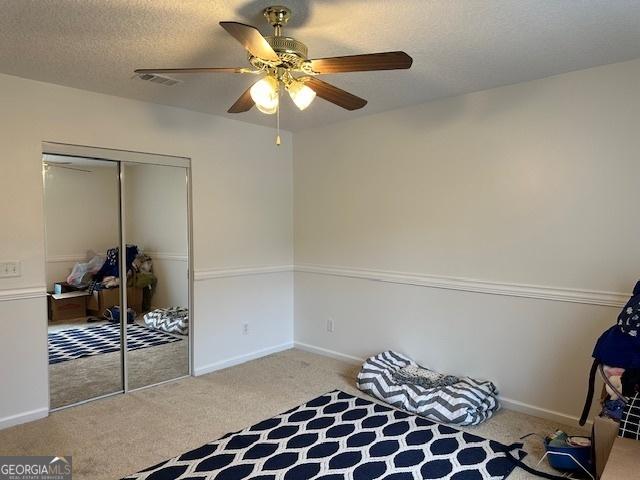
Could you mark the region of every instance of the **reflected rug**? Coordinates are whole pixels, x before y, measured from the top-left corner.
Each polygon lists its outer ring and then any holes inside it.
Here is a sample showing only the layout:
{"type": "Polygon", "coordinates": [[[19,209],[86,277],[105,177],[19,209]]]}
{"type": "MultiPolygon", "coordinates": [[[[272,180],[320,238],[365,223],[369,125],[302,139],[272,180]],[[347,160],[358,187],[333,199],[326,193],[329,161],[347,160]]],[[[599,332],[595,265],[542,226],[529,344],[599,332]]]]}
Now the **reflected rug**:
{"type": "MultiPolygon", "coordinates": [[[[120,324],[108,324],[80,328],[72,328],[48,333],[49,365],[90,356],[120,351],[120,324]]],[[[182,339],[160,331],[150,329],[137,324],[129,324],[127,328],[127,350],[130,351],[181,341],[182,339]]]]}

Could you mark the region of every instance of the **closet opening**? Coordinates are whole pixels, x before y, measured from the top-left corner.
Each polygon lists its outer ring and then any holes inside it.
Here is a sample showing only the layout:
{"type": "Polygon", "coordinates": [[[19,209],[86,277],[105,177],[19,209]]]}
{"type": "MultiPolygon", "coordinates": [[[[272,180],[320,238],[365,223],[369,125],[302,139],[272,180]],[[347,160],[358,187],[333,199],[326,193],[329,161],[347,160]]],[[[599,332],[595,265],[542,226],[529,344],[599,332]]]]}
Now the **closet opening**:
{"type": "Polygon", "coordinates": [[[46,261],[48,349],[50,410],[57,409],[174,380],[191,374],[193,333],[191,231],[190,160],[185,158],[53,143],[43,143],[43,167],[46,261]]]}

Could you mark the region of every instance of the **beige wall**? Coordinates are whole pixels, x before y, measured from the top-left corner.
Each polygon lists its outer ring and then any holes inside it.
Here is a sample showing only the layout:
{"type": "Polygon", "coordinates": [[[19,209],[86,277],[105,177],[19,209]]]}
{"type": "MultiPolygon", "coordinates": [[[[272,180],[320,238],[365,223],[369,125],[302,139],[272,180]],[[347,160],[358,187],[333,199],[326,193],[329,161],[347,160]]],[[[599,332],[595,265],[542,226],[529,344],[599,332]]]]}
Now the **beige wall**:
{"type": "Polygon", "coordinates": [[[152,301],[152,308],[181,306],[188,307],[188,219],[187,215],[188,199],[186,177],[186,169],[179,167],[152,165],[126,165],[125,170],[126,239],[128,243],[135,244],[153,258],[153,269],[158,281],[152,301]]]}
{"type": "Polygon", "coordinates": [[[617,64],[452,98],[297,133],[295,137],[295,262],[345,265],[503,281],[613,291],[629,291],[640,267],[640,222],[634,221],[639,203],[640,101],[640,61],[617,64]]]}
{"type": "MultiPolygon", "coordinates": [[[[118,172],[116,163],[96,162],[94,166],[74,167],[90,171],[85,172],[52,166],[44,170],[44,207],[46,259],[46,288],[51,291],[54,283],[65,281],[76,263],[86,261],[94,253],[104,253],[109,248],[117,245],[119,241],[119,223],[118,172]]],[[[64,161],[63,157],[54,157],[53,161],[64,161]]]]}
{"type": "Polygon", "coordinates": [[[618,304],[625,297],[607,292],[629,293],[640,271],[639,163],[640,61],[632,61],[446,99],[297,133],[294,146],[295,264],[306,272],[295,273],[295,341],[359,358],[392,346],[446,371],[477,374],[496,380],[506,398],[568,416],[577,415],[583,396],[590,353],[596,336],[615,321],[618,309],[588,304],[618,304]],[[326,332],[326,319],[335,319],[335,334],[326,332]]]}
{"type": "Polygon", "coordinates": [[[493,378],[512,407],[565,420],[579,413],[593,340],[611,323],[638,273],[640,225],[635,221],[640,173],[638,128],[640,61],[633,61],[443,100],[298,133],[284,135],[282,148],[275,148],[271,129],[182,110],[96,94],[0,75],[0,139],[2,143],[0,187],[0,249],[3,258],[22,261],[22,277],[0,280],[0,376],[5,394],[0,397],[0,427],[46,413],[46,323],[44,309],[44,244],[40,144],[45,140],[191,157],[192,161],[195,276],[195,371],[200,374],[289,346],[294,336],[298,345],[355,360],[386,348],[396,348],[437,369],[493,378]],[[292,158],[295,158],[295,241],[292,245],[292,158]],[[295,325],[293,321],[294,281],[290,268],[295,252],[295,325]],[[334,320],[335,332],[327,332],[326,320],[334,320]],[[249,323],[250,335],[242,336],[242,323],[249,323]]]}
{"type": "Polygon", "coordinates": [[[0,378],[3,384],[0,399],[0,427],[44,415],[48,408],[45,298],[41,295],[45,285],[45,265],[41,141],[50,141],[189,157],[192,161],[194,253],[196,276],[194,324],[194,367],[200,374],[232,360],[236,362],[262,352],[287,347],[292,341],[292,273],[283,272],[266,275],[254,268],[292,263],[292,135],[283,131],[283,145],[276,148],[272,129],[194,112],[103,95],[0,74],[0,144],[0,219],[0,258],[22,262],[22,277],[0,279],[0,378]],[[223,293],[229,300],[231,289],[237,302],[215,303],[207,300],[223,293]],[[261,296],[260,305],[249,301],[262,286],[270,294],[261,296]],[[242,335],[242,323],[250,323],[250,335],[242,335]],[[226,326],[224,330],[215,327],[221,323],[226,326]]]}

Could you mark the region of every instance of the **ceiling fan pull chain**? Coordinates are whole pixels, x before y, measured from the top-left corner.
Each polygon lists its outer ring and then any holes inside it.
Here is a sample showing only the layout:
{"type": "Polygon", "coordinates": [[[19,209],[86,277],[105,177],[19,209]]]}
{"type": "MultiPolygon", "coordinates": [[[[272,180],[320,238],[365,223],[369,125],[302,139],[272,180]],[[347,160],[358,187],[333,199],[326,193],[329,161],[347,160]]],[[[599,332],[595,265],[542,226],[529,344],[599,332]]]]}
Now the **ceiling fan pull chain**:
{"type": "Polygon", "coordinates": [[[278,103],[276,113],[277,124],[277,128],[276,145],[280,146],[281,142],[280,133],[280,90],[278,87],[278,103]]]}

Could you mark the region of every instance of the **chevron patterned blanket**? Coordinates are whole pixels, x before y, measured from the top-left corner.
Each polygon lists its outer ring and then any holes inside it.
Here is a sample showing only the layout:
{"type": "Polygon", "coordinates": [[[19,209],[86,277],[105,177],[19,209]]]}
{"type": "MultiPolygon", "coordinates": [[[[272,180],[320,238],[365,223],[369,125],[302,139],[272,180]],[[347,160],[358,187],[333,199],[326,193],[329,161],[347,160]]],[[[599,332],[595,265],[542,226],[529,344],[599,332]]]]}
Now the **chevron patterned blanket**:
{"type": "Polygon", "coordinates": [[[159,308],[145,314],[143,318],[146,326],[152,329],[166,332],[174,334],[188,335],[189,325],[189,312],[187,308],[179,307],[175,307],[173,308],[159,308]]]}
{"type": "Polygon", "coordinates": [[[460,377],[457,383],[451,385],[432,388],[425,388],[419,385],[397,381],[399,376],[393,374],[406,367],[419,365],[408,357],[393,351],[387,351],[371,357],[365,361],[357,377],[357,387],[364,392],[391,405],[438,422],[462,425],[476,425],[490,418],[500,407],[497,388],[492,382],[478,380],[468,377],[460,377]]]}

